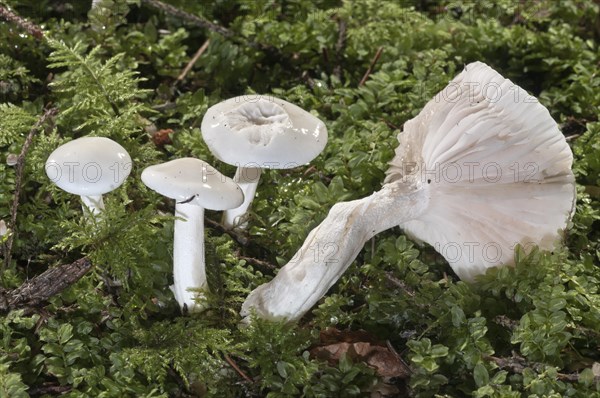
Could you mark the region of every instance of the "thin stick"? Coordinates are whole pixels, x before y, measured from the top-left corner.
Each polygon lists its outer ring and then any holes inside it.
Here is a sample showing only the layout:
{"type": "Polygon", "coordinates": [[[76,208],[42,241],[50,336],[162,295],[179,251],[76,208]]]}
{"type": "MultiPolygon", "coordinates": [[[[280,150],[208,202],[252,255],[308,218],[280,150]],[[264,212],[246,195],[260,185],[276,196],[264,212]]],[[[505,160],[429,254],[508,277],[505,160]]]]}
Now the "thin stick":
{"type": "Polygon", "coordinates": [[[27,392],[29,396],[34,397],[51,394],[55,396],[64,394],[71,391],[73,387],[71,386],[63,386],[55,384],[43,383],[42,386],[29,389],[27,392]]]}
{"type": "Polygon", "coordinates": [[[223,225],[215,221],[205,217],[205,224],[222,233],[226,233],[232,237],[236,242],[242,246],[247,246],[249,240],[248,236],[242,233],[237,232],[233,230],[226,229],[223,225]]]}
{"type": "Polygon", "coordinates": [[[10,228],[12,229],[11,233],[8,237],[4,251],[5,257],[4,266],[5,268],[9,267],[12,257],[12,248],[16,231],[16,226],[17,214],[22,187],[22,183],[25,165],[25,158],[34,137],[42,125],[50,118],[56,115],[58,111],[56,108],[51,108],[46,110],[36,122],[28,134],[24,143],[21,151],[17,158],[17,163],[15,167],[15,190],[11,210],[11,217],[10,228]]]}
{"type": "Polygon", "coordinates": [[[203,19],[195,15],[188,13],[173,6],[157,0],[142,0],[142,3],[159,10],[187,21],[195,25],[220,34],[229,38],[234,36],[232,32],[226,28],[203,19]]]}
{"type": "MultiPolygon", "coordinates": [[[[530,368],[538,372],[542,371],[546,365],[542,363],[529,362],[524,358],[518,355],[513,352],[513,356],[508,358],[490,356],[484,357],[487,359],[495,363],[499,368],[510,371],[516,374],[523,374],[526,368],[530,368]]],[[[558,372],[556,376],[558,380],[570,382],[575,382],[579,380],[579,373],[562,373],[558,372]]],[[[594,376],[594,383],[600,382],[600,376],[594,376]]]]}
{"type": "Polygon", "coordinates": [[[338,18],[338,38],[335,49],[336,60],[336,64],[334,68],[333,74],[341,81],[342,73],[343,54],[345,47],[346,43],[347,31],[347,25],[346,21],[341,18],[338,18]]]}
{"type": "Polygon", "coordinates": [[[254,381],[242,371],[236,363],[226,354],[224,354],[224,357],[226,361],[230,364],[239,375],[247,381],[251,383],[255,382],[254,381]]]}
{"type": "Polygon", "coordinates": [[[40,27],[18,15],[4,6],[0,5],[0,16],[6,20],[13,23],[21,28],[30,34],[34,37],[39,40],[43,39],[44,35],[43,31],[40,27]]]}
{"type": "Polygon", "coordinates": [[[230,30],[224,27],[206,20],[195,15],[179,9],[171,5],[162,2],[158,0],[142,0],[143,3],[150,7],[157,9],[170,15],[186,21],[198,27],[206,29],[219,34],[237,44],[252,47],[252,48],[264,51],[274,56],[279,56],[283,63],[288,64],[286,58],[282,56],[280,51],[276,48],[272,46],[259,43],[246,39],[240,37],[230,30]]]}
{"type": "Polygon", "coordinates": [[[359,87],[365,84],[366,81],[372,72],[377,62],[381,56],[383,51],[383,47],[379,47],[374,57],[371,62],[369,67],[361,80],[358,85],[359,87]]]}
{"type": "Polygon", "coordinates": [[[394,276],[391,272],[385,272],[384,274],[387,280],[404,291],[408,296],[412,297],[416,296],[414,290],[409,287],[405,282],[400,280],[394,276]]]}
{"type": "Polygon", "coordinates": [[[192,68],[198,60],[207,49],[210,43],[208,38],[201,47],[197,51],[192,58],[185,67],[175,81],[174,86],[178,85],[179,83],[183,81],[192,68]]]}
{"type": "Polygon", "coordinates": [[[265,261],[251,257],[249,257],[237,254],[238,259],[246,261],[248,264],[257,266],[271,270],[274,270],[278,268],[274,265],[266,261],[265,261]]]}

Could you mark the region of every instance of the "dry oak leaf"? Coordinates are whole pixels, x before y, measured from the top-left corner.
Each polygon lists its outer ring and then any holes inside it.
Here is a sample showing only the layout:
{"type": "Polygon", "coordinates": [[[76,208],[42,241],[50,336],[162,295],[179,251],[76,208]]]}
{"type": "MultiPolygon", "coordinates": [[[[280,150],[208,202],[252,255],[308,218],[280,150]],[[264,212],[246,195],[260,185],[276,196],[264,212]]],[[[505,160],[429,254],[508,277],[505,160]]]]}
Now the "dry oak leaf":
{"type": "Polygon", "coordinates": [[[310,351],[312,357],[325,360],[334,365],[338,363],[342,356],[345,355],[354,361],[361,361],[375,369],[377,374],[381,377],[393,378],[391,377],[405,378],[409,376],[410,370],[399,355],[390,347],[376,341],[364,331],[340,331],[334,328],[329,328],[321,332],[321,345],[314,347],[310,351]]]}

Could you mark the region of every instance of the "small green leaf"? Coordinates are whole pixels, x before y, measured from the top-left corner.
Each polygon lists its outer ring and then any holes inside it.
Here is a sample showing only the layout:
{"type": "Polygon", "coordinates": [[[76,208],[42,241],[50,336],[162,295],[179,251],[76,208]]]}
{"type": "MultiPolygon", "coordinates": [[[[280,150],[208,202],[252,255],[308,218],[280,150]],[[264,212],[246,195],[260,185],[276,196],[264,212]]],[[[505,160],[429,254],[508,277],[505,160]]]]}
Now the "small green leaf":
{"type": "Polygon", "coordinates": [[[446,357],[448,354],[448,347],[445,346],[440,344],[435,344],[431,349],[430,353],[433,358],[446,357]]]}
{"type": "Polygon", "coordinates": [[[506,380],[508,373],[507,371],[500,371],[496,373],[491,380],[491,384],[497,384],[495,385],[503,384],[506,380]]]}
{"type": "Polygon", "coordinates": [[[461,308],[457,306],[453,306],[451,309],[451,313],[453,326],[458,328],[459,326],[465,322],[466,318],[464,312],[461,308]]]}
{"type": "Polygon", "coordinates": [[[433,358],[426,358],[426,359],[422,361],[421,366],[426,370],[431,373],[435,371],[439,368],[439,366],[433,358]]]}
{"type": "Polygon", "coordinates": [[[61,344],[64,344],[71,339],[72,335],[73,329],[72,325],[68,324],[64,324],[59,327],[57,334],[58,338],[58,342],[61,344]]]}
{"type": "Polygon", "coordinates": [[[276,365],[277,370],[279,374],[282,378],[287,378],[288,376],[286,369],[286,363],[282,361],[278,361],[276,365]]]}
{"type": "Polygon", "coordinates": [[[473,373],[474,379],[478,387],[486,386],[489,382],[489,376],[488,372],[486,368],[483,364],[479,363],[475,366],[473,373]]]}
{"type": "Polygon", "coordinates": [[[591,368],[585,368],[579,375],[578,379],[579,383],[580,383],[586,386],[590,386],[593,384],[594,380],[594,374],[591,368]]]}

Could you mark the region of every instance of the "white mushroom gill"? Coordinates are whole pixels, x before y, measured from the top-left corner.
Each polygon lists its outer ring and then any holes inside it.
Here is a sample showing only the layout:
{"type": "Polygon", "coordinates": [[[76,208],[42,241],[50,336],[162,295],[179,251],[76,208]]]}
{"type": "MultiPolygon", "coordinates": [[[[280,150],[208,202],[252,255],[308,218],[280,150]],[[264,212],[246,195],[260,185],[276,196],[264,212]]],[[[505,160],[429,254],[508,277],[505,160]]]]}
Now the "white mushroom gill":
{"type": "Polygon", "coordinates": [[[518,244],[549,249],[555,246],[573,211],[575,194],[571,150],[548,110],[522,89],[483,63],[477,62],[469,65],[413,119],[406,122],[383,188],[367,198],[336,204],[322,223],[313,230],[291,261],[283,267],[272,281],[257,288],[248,296],[242,307],[242,316],[247,318],[253,310],[262,318],[297,320],[319,300],[351,264],[367,240],[377,233],[394,226],[400,226],[408,234],[431,245],[443,255],[460,278],[470,282],[491,267],[514,264],[514,247],[518,244]],[[312,248],[326,245],[334,249],[330,256],[314,256],[312,248]]]}
{"type": "Polygon", "coordinates": [[[248,210],[254,197],[260,178],[262,168],[281,169],[293,168],[308,163],[322,151],[327,141],[327,130],[324,124],[316,117],[295,105],[272,96],[242,97],[228,99],[209,108],[202,121],[202,135],[210,150],[219,159],[238,168],[233,180],[240,185],[245,195],[244,203],[240,207],[224,212],[222,222],[226,228],[245,227],[248,210]]]}
{"type": "Polygon", "coordinates": [[[251,144],[264,146],[268,145],[275,134],[292,125],[289,116],[282,107],[271,101],[261,98],[254,102],[245,102],[233,109],[221,115],[219,121],[240,134],[245,135],[251,144]]]}

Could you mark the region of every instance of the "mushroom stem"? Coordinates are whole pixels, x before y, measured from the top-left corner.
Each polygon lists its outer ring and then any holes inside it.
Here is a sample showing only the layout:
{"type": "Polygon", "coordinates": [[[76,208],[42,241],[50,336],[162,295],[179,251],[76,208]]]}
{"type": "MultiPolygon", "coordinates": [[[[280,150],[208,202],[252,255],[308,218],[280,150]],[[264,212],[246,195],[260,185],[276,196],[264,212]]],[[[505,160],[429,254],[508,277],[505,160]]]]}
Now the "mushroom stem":
{"type": "Polygon", "coordinates": [[[85,215],[87,210],[92,215],[98,215],[103,212],[105,208],[102,196],[100,195],[91,195],[87,196],[81,195],[81,199],[83,203],[82,208],[85,215]]]}
{"type": "Polygon", "coordinates": [[[233,179],[240,187],[244,194],[244,203],[239,207],[224,211],[222,219],[222,223],[226,229],[231,229],[235,227],[239,227],[243,229],[247,228],[247,224],[245,217],[254,197],[259,182],[262,168],[258,167],[245,167],[239,166],[233,179]]]}
{"type": "Polygon", "coordinates": [[[194,297],[198,294],[188,289],[201,289],[208,290],[205,269],[204,236],[204,207],[193,204],[176,203],[175,214],[173,259],[174,275],[174,282],[173,291],[176,299],[182,309],[186,307],[189,312],[201,312],[205,307],[195,302],[194,297]]]}
{"type": "Polygon", "coordinates": [[[254,309],[259,317],[269,319],[286,319],[292,321],[299,319],[316,303],[341,276],[354,260],[366,242],[378,233],[417,217],[424,212],[428,205],[427,189],[422,189],[415,185],[397,181],[383,186],[381,190],[365,198],[348,202],[339,203],[333,206],[325,220],[310,233],[302,246],[294,256],[278,273],[274,279],[252,291],[243,304],[241,314],[246,320],[254,309]]]}

